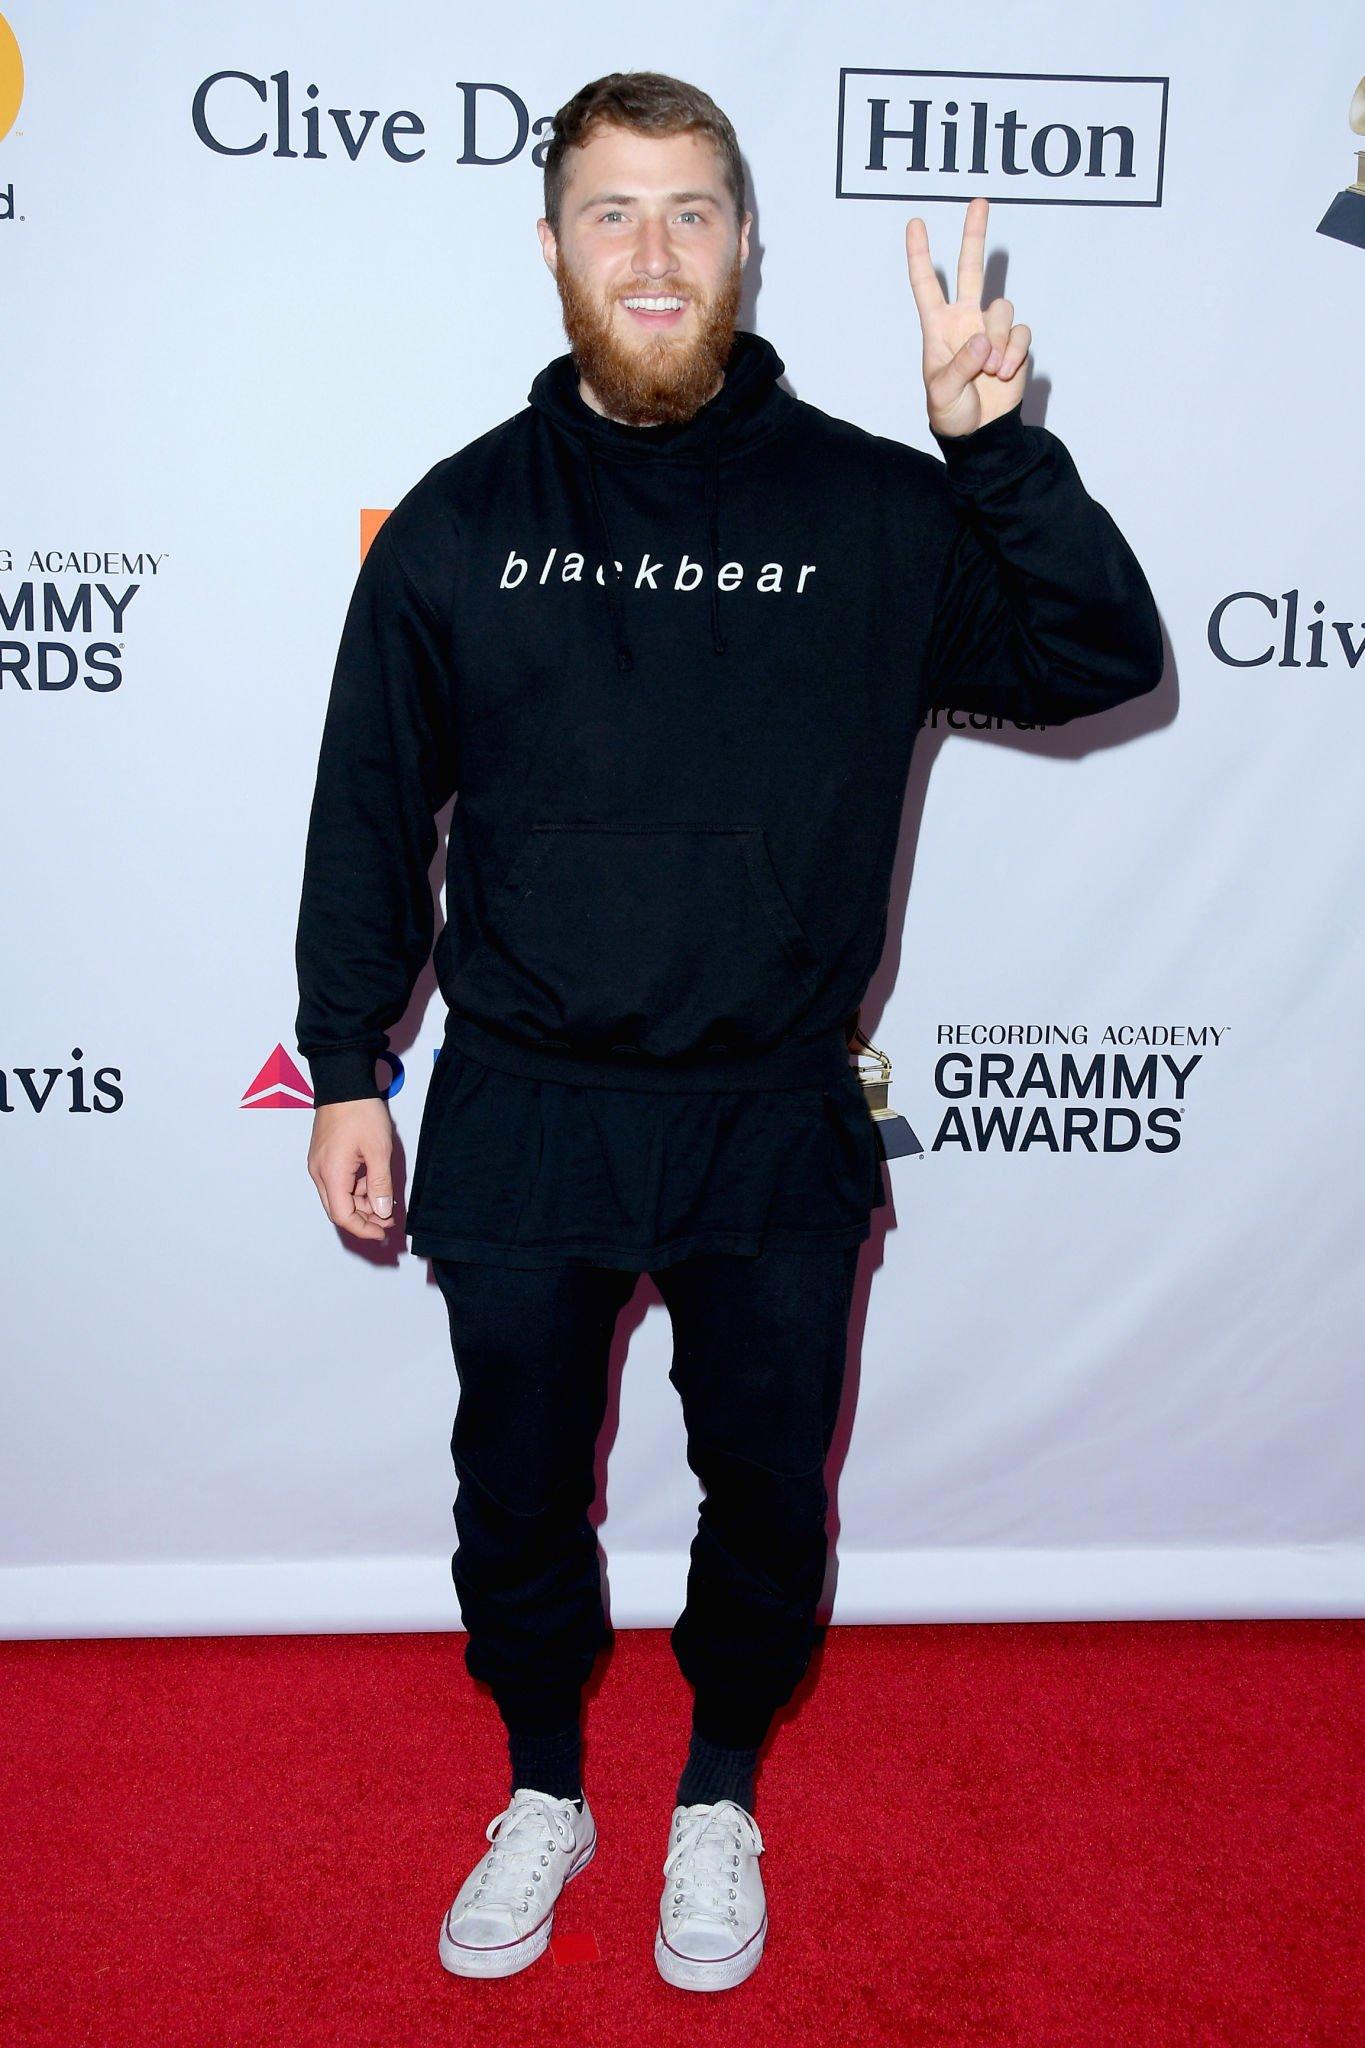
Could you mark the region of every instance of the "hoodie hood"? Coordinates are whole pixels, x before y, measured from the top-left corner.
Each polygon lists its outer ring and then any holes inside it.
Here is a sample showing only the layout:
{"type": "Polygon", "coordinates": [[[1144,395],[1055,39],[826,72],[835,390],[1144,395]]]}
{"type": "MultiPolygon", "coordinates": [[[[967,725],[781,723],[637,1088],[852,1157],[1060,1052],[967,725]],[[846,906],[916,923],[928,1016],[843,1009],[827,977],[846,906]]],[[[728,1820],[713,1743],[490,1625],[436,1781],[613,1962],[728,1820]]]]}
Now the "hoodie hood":
{"type": "Polygon", "coordinates": [[[558,356],[537,374],[528,394],[529,403],[584,451],[593,510],[605,551],[603,590],[619,669],[630,670],[634,665],[619,588],[621,577],[599,487],[599,463],[673,462],[699,471],[703,488],[710,567],[710,619],[713,651],[723,655],[727,646],[720,627],[718,601],[720,482],[724,458],[738,455],[776,431],[786,411],[797,403],[776,382],[786,366],[769,341],[748,330],[736,330],[720,389],[688,419],[635,427],[603,416],[586,403],[578,390],[579,374],[571,351],[558,356]]]}

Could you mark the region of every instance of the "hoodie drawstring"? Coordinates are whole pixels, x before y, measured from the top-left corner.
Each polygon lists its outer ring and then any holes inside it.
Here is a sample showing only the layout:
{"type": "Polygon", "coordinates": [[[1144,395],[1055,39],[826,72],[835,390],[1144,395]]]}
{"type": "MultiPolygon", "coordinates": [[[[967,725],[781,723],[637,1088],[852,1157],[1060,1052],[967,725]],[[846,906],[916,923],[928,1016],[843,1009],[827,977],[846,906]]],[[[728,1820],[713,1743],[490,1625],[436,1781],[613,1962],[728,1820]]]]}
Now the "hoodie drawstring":
{"type": "MultiPolygon", "coordinates": [[[[619,670],[629,671],[635,666],[626,631],[618,587],[622,575],[616,566],[615,552],[600,495],[593,444],[589,436],[586,445],[589,485],[596,519],[602,538],[605,554],[603,569],[604,593],[619,670]]],[[[710,620],[714,653],[724,654],[727,644],[720,630],[718,599],[719,547],[718,522],[719,475],[718,437],[713,433],[706,442],[704,460],[704,496],[710,564],[710,620]]]]}

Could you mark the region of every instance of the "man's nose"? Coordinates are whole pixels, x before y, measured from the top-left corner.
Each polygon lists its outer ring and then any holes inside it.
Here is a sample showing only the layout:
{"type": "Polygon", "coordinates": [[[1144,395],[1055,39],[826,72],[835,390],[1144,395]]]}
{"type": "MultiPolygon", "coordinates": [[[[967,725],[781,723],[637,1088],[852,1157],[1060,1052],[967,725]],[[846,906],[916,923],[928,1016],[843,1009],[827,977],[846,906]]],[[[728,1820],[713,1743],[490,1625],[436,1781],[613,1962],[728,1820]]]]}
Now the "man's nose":
{"type": "Polygon", "coordinates": [[[645,220],[639,229],[634,251],[634,268],[639,272],[655,278],[665,275],[678,268],[677,259],[666,224],[660,220],[645,220]]]}

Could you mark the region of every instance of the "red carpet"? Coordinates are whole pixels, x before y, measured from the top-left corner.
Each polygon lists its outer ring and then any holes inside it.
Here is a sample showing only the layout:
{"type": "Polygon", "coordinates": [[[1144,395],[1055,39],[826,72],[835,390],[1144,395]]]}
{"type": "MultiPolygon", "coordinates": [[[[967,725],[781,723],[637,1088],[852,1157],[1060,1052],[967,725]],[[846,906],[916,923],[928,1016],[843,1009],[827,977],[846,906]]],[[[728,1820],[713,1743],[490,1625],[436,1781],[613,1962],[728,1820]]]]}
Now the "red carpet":
{"type": "Polygon", "coordinates": [[[584,1774],[602,1835],[596,1861],[562,1895],[554,1951],[510,1981],[483,1983],[448,1978],[435,1957],[439,1920],[506,1795],[505,1751],[491,1698],[462,1671],[462,1634],[0,1645],[0,1704],[5,1729],[1,2042],[69,2048],[292,2048],[292,2044],[470,2044],[470,2048],[638,2048],[646,2029],[670,2044],[1008,2044],[1008,2048],[1354,2048],[1365,2042],[1362,1622],[1177,1622],[834,1629],[765,1751],[756,1796],[772,1927],[760,1970],[737,1990],[705,1997],[665,1986],[652,1966],[653,1925],[690,1697],[661,1631],[623,1631],[597,1671],[588,1711],[584,1774]]]}

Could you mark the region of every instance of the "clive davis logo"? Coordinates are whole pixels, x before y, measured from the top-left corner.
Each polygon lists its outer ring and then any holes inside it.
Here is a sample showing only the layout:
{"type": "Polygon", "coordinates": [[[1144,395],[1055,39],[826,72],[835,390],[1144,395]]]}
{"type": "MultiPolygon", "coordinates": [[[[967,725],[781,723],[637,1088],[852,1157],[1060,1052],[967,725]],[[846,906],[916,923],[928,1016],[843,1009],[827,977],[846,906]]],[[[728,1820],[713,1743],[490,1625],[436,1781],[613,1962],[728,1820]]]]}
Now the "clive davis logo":
{"type": "MultiPolygon", "coordinates": [[[[7,137],[14,126],[22,100],[24,87],[24,70],[18,43],[5,17],[0,14],[0,141],[7,137]]],[[[13,182],[0,186],[0,223],[16,219],[13,182]]]]}
{"type": "Polygon", "coordinates": [[[980,193],[995,203],[1160,205],[1168,82],[1167,78],[936,71],[845,67],[840,70],[836,197],[903,201],[968,200],[980,193]]]}

